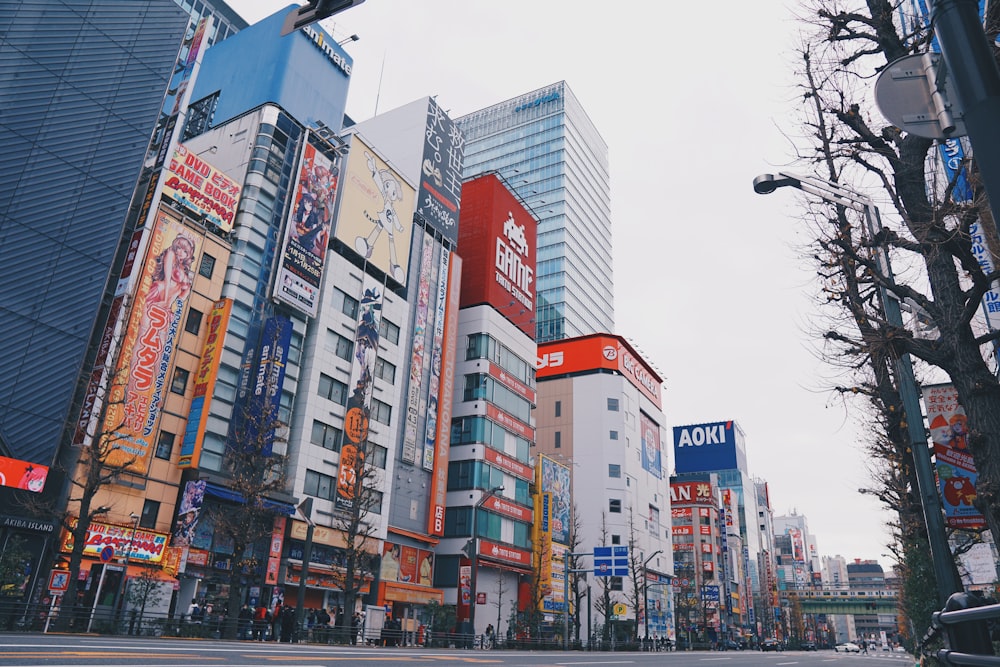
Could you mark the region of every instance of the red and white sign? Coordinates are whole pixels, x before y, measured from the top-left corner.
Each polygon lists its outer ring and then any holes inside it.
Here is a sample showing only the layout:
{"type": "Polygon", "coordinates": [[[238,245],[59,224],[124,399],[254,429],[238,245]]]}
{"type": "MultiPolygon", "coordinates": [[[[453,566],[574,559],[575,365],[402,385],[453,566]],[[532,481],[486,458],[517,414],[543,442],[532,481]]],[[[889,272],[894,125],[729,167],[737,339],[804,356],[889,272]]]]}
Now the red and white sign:
{"type": "Polygon", "coordinates": [[[586,336],[539,344],[536,371],[537,379],[599,369],[618,371],[655,404],[657,408],[661,408],[662,379],[639,355],[624,338],[609,334],[594,334],[586,336]]]}
{"type": "MultiPolygon", "coordinates": [[[[121,526],[96,522],[92,522],[89,526],[84,548],[84,555],[98,557],[105,547],[113,547],[116,557],[125,558],[127,551],[129,560],[159,563],[163,557],[168,539],[168,535],[143,529],[134,529],[130,526],[121,526]]],[[[64,553],[72,550],[72,534],[66,531],[62,547],[64,553]]]]}
{"type": "Polygon", "coordinates": [[[514,458],[486,446],[484,457],[486,461],[493,464],[507,472],[528,481],[532,481],[534,477],[534,471],[532,467],[521,462],[514,458]]]}
{"type": "Polygon", "coordinates": [[[537,395],[536,391],[520,381],[495,363],[489,362],[488,374],[506,387],[533,404],[535,404],[537,395]]]}
{"type": "Polygon", "coordinates": [[[480,543],[480,557],[507,563],[528,568],[531,568],[531,552],[514,547],[498,544],[481,538],[480,543]]]}
{"type": "Polygon", "coordinates": [[[532,523],[534,512],[505,498],[495,495],[490,497],[482,504],[485,508],[508,517],[521,521],[532,523]]]}
{"type": "Polygon", "coordinates": [[[514,432],[524,438],[534,442],[534,429],[528,425],[496,407],[492,403],[487,403],[486,410],[488,417],[508,430],[514,432]]]}
{"type": "Polygon", "coordinates": [[[495,174],[488,174],[463,183],[457,253],[465,260],[461,301],[462,307],[488,303],[526,334],[535,338],[535,285],[537,222],[495,174]]]}

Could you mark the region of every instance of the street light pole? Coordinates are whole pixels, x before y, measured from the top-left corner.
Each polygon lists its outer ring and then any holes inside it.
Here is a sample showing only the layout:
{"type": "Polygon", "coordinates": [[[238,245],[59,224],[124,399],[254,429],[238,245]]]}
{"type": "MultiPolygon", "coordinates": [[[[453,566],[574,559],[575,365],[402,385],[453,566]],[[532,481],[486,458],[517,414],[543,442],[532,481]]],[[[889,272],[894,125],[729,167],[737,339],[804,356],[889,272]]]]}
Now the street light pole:
{"type": "Polygon", "coordinates": [[[662,553],[662,550],[658,549],[643,561],[642,569],[643,573],[643,583],[644,627],[645,635],[644,639],[648,641],[649,635],[649,619],[648,596],[648,588],[647,565],[654,557],[662,553]]]}
{"type": "MultiPolygon", "coordinates": [[[[955,577],[940,504],[926,436],[910,354],[903,353],[894,359],[896,382],[905,415],[910,447],[913,455],[915,472],[941,605],[945,604],[952,593],[962,590],[955,577]]],[[[871,199],[837,183],[785,173],[765,174],[756,177],[752,183],[757,194],[769,194],[780,187],[790,186],[829,202],[862,213],[868,240],[875,239],[882,229],[879,211],[871,199]]],[[[879,281],[878,288],[885,317],[892,326],[903,328],[899,298],[884,284],[879,281]]],[[[884,248],[875,248],[876,261],[884,278],[890,287],[895,285],[888,255],[884,248]]]]}
{"type": "Polygon", "coordinates": [[[489,489],[474,505],[472,511],[471,531],[472,535],[468,543],[471,566],[470,583],[470,602],[469,619],[474,639],[477,635],[475,624],[475,616],[477,588],[479,544],[477,530],[477,516],[479,508],[491,497],[496,493],[505,490],[502,485],[489,489]]]}

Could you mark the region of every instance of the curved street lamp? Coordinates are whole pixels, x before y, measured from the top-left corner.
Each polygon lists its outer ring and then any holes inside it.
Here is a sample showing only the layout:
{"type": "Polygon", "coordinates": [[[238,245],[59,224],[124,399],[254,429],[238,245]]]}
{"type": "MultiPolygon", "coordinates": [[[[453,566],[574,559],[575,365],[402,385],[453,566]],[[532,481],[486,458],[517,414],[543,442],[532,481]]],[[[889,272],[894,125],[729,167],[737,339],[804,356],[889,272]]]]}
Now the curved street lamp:
{"type": "MultiPolygon", "coordinates": [[[[901,354],[893,360],[896,386],[906,414],[907,430],[914,461],[914,469],[932,556],[940,603],[944,605],[952,593],[962,590],[954,577],[942,513],[929,452],[910,354],[901,354]]],[[[753,190],[759,194],[769,194],[781,187],[792,187],[831,203],[861,212],[864,222],[863,232],[871,241],[883,230],[879,210],[870,198],[840,184],[811,177],[778,172],[778,174],[762,174],[753,179],[753,190]]],[[[883,315],[892,326],[903,328],[900,300],[892,290],[895,285],[887,250],[874,248],[875,260],[883,276],[877,286],[882,304],[883,315]]]]}

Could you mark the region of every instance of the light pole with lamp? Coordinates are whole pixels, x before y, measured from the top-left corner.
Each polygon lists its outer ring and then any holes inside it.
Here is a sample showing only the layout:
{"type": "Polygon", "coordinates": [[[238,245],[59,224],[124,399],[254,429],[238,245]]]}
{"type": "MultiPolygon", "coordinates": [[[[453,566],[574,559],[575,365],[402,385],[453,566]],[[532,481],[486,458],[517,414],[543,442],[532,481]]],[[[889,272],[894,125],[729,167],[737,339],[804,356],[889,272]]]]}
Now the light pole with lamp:
{"type": "Polygon", "coordinates": [[[504,486],[500,485],[489,489],[472,507],[471,538],[466,545],[465,551],[471,562],[470,585],[470,601],[469,620],[473,635],[473,642],[477,635],[475,623],[475,616],[477,588],[477,578],[479,547],[477,528],[477,515],[480,507],[495,494],[504,490],[504,486]]]}
{"type": "Polygon", "coordinates": [[[648,595],[648,590],[649,586],[648,582],[647,569],[648,564],[653,558],[662,553],[662,550],[658,549],[643,561],[642,567],[643,577],[643,594],[644,616],[644,629],[645,635],[644,640],[648,642],[649,636],[649,618],[648,595]]]}
{"type": "MultiPolygon", "coordinates": [[[[930,456],[910,355],[905,353],[893,359],[897,388],[902,403],[914,463],[914,467],[941,605],[945,604],[952,593],[962,590],[955,579],[934,475],[930,462],[930,456]]],[[[784,173],[759,175],[753,181],[754,191],[760,194],[769,194],[781,187],[792,187],[831,203],[860,212],[864,220],[864,232],[871,241],[883,230],[879,211],[870,198],[834,182],[784,173]]],[[[903,325],[899,298],[891,291],[894,281],[887,250],[875,248],[875,259],[884,281],[878,280],[878,288],[884,314],[889,324],[902,329],[903,325]]]]}
{"type": "Polygon", "coordinates": [[[130,512],[129,516],[132,521],[132,530],[125,553],[123,571],[116,598],[115,606],[117,617],[120,622],[124,604],[124,597],[130,559],[136,533],[141,516],[134,513],[130,512]]]}

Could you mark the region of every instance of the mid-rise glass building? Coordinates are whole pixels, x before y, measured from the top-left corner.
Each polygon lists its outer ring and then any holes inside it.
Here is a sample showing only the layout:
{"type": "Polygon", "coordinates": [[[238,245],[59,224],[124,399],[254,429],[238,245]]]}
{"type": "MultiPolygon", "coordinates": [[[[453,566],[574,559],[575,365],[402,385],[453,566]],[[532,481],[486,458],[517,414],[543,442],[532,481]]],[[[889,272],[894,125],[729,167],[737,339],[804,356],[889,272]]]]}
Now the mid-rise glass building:
{"type": "Polygon", "coordinates": [[[613,292],[612,237],[610,209],[610,184],[607,145],[565,80],[499,103],[456,119],[465,137],[465,178],[498,171],[530,208],[538,221],[536,292],[536,331],[538,343],[600,332],[615,331],[613,292]]]}

